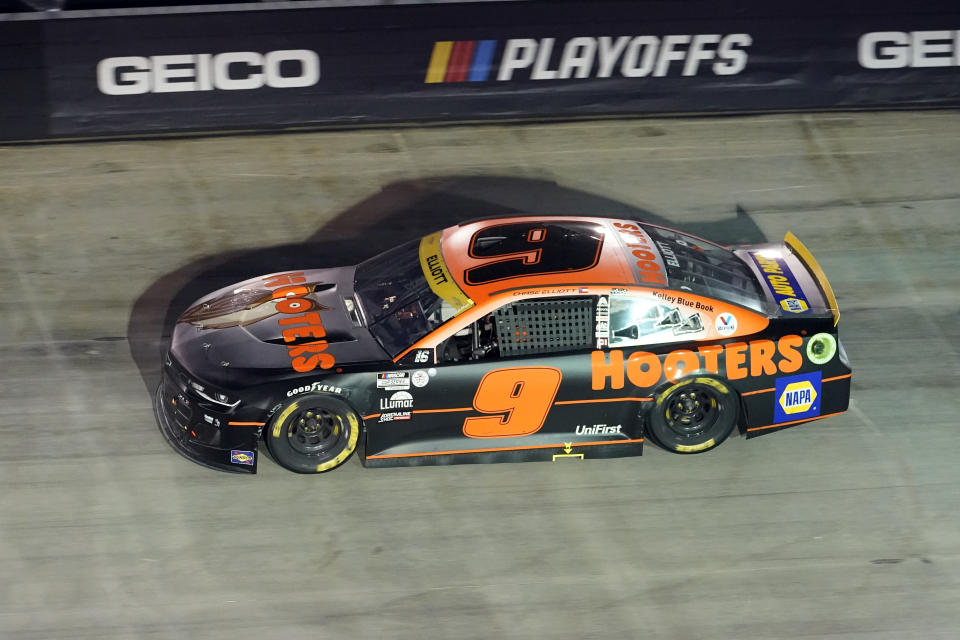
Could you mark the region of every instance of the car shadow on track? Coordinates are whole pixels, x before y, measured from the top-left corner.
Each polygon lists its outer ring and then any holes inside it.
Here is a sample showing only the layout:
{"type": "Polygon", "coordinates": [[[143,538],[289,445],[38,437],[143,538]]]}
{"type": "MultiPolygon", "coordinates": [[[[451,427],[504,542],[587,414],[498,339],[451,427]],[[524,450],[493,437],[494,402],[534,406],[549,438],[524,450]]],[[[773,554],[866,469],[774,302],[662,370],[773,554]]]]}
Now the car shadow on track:
{"type": "MultiPolygon", "coordinates": [[[[150,396],[160,381],[160,362],[177,318],[194,300],[216,289],[262,274],[295,269],[332,267],[355,264],[406,241],[469,219],[514,215],[589,215],[635,219],[672,227],[679,226],[667,217],[595,194],[568,188],[550,181],[508,177],[474,177],[450,176],[395,182],[336,216],[301,243],[230,252],[204,257],[161,277],[141,294],[133,305],[127,332],[131,353],[150,396]]],[[[766,238],[745,210],[738,206],[735,215],[725,219],[681,225],[682,230],[725,244],[765,242],[766,238]]]]}

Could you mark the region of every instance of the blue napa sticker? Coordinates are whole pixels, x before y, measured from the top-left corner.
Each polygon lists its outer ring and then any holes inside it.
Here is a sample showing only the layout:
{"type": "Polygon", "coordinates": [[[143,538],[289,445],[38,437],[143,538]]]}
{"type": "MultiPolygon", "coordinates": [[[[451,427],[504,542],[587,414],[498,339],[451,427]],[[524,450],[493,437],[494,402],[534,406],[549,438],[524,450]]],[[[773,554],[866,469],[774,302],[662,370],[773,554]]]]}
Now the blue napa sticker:
{"type": "Polygon", "coordinates": [[[779,306],[786,312],[800,314],[810,312],[809,303],[790,268],[782,258],[768,255],[762,255],[762,252],[751,252],[750,254],[762,273],[765,282],[779,306]]]}
{"type": "Polygon", "coordinates": [[[808,419],[820,416],[821,396],[821,371],[776,379],[774,423],[780,423],[808,419]]]}
{"type": "Polygon", "coordinates": [[[231,450],[230,462],[234,464],[250,465],[254,464],[254,451],[231,450]]]}

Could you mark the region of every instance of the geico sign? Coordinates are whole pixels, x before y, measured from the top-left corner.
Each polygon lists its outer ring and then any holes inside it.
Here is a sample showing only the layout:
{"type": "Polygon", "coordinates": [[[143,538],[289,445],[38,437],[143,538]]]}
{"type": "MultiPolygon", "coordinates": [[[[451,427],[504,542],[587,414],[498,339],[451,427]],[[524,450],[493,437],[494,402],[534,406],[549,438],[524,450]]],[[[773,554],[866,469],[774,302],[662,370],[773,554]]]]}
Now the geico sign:
{"type": "Polygon", "coordinates": [[[206,91],[215,90],[248,90],[264,87],[291,88],[312,86],[318,82],[320,75],[319,55],[310,49],[272,51],[265,54],[250,51],[213,54],[198,54],[116,57],[102,59],[97,66],[98,89],[106,95],[127,95],[151,93],[206,91]]]}
{"type": "Polygon", "coordinates": [[[960,66],[960,31],[937,30],[939,31],[889,32],[872,32],[861,35],[858,44],[858,60],[861,66],[868,69],[892,69],[908,67],[937,67],[960,66]]]}

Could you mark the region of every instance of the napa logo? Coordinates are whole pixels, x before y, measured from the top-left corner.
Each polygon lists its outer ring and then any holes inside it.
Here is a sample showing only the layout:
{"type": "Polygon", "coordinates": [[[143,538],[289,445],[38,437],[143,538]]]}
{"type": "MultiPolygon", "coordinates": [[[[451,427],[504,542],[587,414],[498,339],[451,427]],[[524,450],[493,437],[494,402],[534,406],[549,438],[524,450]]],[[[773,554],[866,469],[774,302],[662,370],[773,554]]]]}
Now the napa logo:
{"type": "Polygon", "coordinates": [[[821,392],[821,372],[810,373],[776,379],[775,395],[776,401],[774,420],[775,423],[787,422],[812,418],[820,416],[821,392]]]}

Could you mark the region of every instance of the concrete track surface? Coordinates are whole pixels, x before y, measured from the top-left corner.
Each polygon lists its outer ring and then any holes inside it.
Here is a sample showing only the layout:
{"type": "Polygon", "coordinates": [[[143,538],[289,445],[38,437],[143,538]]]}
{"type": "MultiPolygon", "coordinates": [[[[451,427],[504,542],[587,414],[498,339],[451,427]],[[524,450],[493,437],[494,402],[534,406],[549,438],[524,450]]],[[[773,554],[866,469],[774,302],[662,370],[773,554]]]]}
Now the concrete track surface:
{"type": "Polygon", "coordinates": [[[943,640],[960,638],[960,185],[960,117],[951,111],[633,121],[368,131],[0,148],[0,577],[0,638],[226,638],[551,638],[943,640]],[[164,332],[194,297],[236,279],[293,266],[327,266],[351,262],[460,219],[516,211],[639,215],[731,242],[779,239],[790,228],[804,240],[829,273],[842,305],[841,334],[854,366],[853,403],[847,414],[747,442],[738,438],[705,455],[677,456],[649,447],[643,459],[366,470],[355,460],[322,476],[297,476],[264,459],[257,477],[208,471],[174,453],[159,434],[150,408],[164,332]]]}

